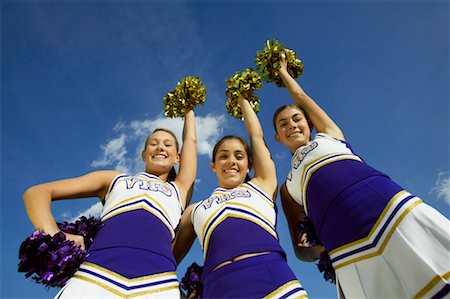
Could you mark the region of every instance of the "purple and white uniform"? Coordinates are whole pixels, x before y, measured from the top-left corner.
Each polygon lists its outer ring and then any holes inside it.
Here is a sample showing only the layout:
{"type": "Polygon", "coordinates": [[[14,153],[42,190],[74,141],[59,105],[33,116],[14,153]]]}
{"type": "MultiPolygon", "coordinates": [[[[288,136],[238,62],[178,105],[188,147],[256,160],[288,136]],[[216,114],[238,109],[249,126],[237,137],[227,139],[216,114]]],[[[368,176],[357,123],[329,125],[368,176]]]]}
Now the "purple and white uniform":
{"type": "Polygon", "coordinates": [[[192,213],[192,222],[202,248],[205,262],[202,277],[204,291],[203,298],[277,298],[306,298],[307,294],[293,273],[289,268],[285,259],[285,254],[279,243],[276,227],[276,210],[274,202],[261,190],[249,181],[233,189],[216,188],[210,197],[196,204],[192,213]],[[267,252],[269,253],[236,261],[214,270],[219,264],[245,254],[267,252]]]}
{"type": "Polygon", "coordinates": [[[297,203],[303,206],[314,225],[319,237],[329,253],[336,272],[338,285],[342,287],[343,295],[348,298],[442,298],[450,295],[450,239],[449,235],[450,223],[447,218],[418,198],[404,190],[384,174],[365,164],[361,158],[354,154],[349,144],[320,132],[307,144],[297,149],[292,158],[292,168],[286,181],[287,190],[297,203]]]}
{"type": "Polygon", "coordinates": [[[79,269],[55,298],[180,298],[180,293],[176,273],[176,263],[171,250],[171,243],[174,237],[174,231],[181,217],[182,209],[178,188],[173,182],[164,182],[154,175],[142,172],[134,176],[122,174],[115,177],[111,184],[105,199],[104,207],[101,216],[102,226],[89,250],[87,257],[79,269]]]}

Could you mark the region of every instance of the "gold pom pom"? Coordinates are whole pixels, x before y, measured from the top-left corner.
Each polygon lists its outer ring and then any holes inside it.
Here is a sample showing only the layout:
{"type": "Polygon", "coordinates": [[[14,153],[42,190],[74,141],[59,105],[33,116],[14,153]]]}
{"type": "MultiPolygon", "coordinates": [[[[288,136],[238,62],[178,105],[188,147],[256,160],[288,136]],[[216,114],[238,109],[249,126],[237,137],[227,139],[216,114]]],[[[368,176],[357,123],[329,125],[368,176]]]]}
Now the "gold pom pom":
{"type": "Polygon", "coordinates": [[[241,94],[247,99],[252,107],[256,113],[259,111],[259,105],[260,99],[252,93],[261,88],[262,84],[261,78],[255,70],[251,69],[247,69],[242,72],[237,72],[231,77],[224,80],[228,85],[226,89],[226,94],[227,98],[226,105],[227,112],[232,116],[239,119],[243,119],[242,111],[237,101],[238,96],[241,94]]]}
{"type": "Polygon", "coordinates": [[[266,82],[275,82],[278,87],[284,87],[284,84],[279,74],[280,64],[281,59],[283,54],[287,55],[286,56],[288,73],[294,78],[301,76],[303,72],[303,64],[300,59],[297,58],[295,52],[291,50],[285,48],[283,44],[278,42],[277,40],[267,40],[265,46],[263,50],[257,52],[255,60],[256,69],[261,75],[262,79],[266,82]]]}
{"type": "Polygon", "coordinates": [[[189,76],[184,78],[179,82],[177,84],[173,91],[168,92],[164,97],[164,111],[165,116],[173,118],[174,117],[184,117],[186,113],[198,105],[203,105],[205,101],[206,95],[206,87],[202,83],[201,78],[189,76]]]}

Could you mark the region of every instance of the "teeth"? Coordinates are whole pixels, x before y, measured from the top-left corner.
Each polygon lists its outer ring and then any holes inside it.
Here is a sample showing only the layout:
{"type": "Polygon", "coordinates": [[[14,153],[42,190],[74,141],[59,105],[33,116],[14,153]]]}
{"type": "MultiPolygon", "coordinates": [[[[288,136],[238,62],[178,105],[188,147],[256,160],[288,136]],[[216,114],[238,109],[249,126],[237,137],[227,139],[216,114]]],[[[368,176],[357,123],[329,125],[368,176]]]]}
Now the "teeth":
{"type": "Polygon", "coordinates": [[[289,135],[289,137],[291,137],[298,136],[302,134],[302,132],[295,132],[289,135]]]}
{"type": "Polygon", "coordinates": [[[237,173],[237,170],[224,170],[225,173],[237,173]]]}

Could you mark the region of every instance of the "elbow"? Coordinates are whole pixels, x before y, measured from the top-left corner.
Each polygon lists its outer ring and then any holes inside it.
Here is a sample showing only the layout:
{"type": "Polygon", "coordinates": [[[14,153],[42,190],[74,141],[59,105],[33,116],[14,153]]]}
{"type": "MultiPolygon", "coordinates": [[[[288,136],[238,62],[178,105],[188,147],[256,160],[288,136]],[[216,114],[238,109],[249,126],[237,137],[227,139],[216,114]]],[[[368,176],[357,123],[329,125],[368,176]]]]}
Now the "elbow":
{"type": "Polygon", "coordinates": [[[259,127],[253,134],[255,135],[252,135],[256,138],[263,140],[264,140],[264,137],[262,127],[259,127]]]}
{"type": "Polygon", "coordinates": [[[303,90],[299,89],[294,91],[293,90],[292,95],[293,97],[299,99],[306,99],[308,97],[306,93],[303,90]]]}
{"type": "Polygon", "coordinates": [[[26,190],[23,194],[22,198],[25,204],[30,201],[33,196],[38,189],[40,187],[36,186],[32,186],[27,189],[26,190]]]}
{"type": "Polygon", "coordinates": [[[39,194],[39,196],[44,195],[49,197],[50,199],[52,195],[52,191],[47,188],[43,185],[35,185],[30,187],[23,193],[23,194],[22,198],[25,204],[30,203],[32,199],[37,197],[39,194]]]}
{"type": "Polygon", "coordinates": [[[197,144],[197,135],[194,133],[190,134],[186,134],[183,139],[183,143],[189,142],[190,143],[196,146],[197,144]]]}
{"type": "Polygon", "coordinates": [[[316,261],[319,257],[320,256],[316,256],[314,248],[302,248],[296,247],[295,250],[295,254],[298,259],[307,262],[312,262],[316,261]]]}
{"type": "Polygon", "coordinates": [[[298,259],[302,261],[309,262],[313,261],[308,257],[310,256],[308,256],[302,252],[298,250],[295,250],[295,254],[297,258],[298,259]]]}

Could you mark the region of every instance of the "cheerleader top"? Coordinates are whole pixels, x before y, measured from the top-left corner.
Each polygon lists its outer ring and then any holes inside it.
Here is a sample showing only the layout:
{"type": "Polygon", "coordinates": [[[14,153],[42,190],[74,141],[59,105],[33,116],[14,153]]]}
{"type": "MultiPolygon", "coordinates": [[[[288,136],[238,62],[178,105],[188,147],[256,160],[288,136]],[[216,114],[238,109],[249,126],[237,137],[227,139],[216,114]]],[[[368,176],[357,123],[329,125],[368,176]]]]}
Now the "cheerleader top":
{"type": "Polygon", "coordinates": [[[105,197],[104,207],[101,216],[102,226],[89,250],[91,251],[111,247],[129,247],[147,250],[163,255],[175,262],[171,248],[171,243],[175,235],[175,230],[180,220],[183,208],[177,186],[172,182],[164,182],[157,176],[144,172],[140,172],[134,176],[123,174],[117,175],[113,180],[105,197]]]}
{"type": "MultiPolygon", "coordinates": [[[[314,138],[305,145],[298,148],[292,157],[291,164],[291,169],[287,176],[286,185],[288,192],[298,204],[302,205],[306,213],[310,218],[323,242],[325,237],[321,232],[325,221],[329,217],[330,213],[338,217],[344,217],[349,209],[354,209],[356,205],[363,207],[367,205],[364,201],[364,194],[361,200],[355,199],[353,191],[349,193],[350,187],[367,178],[375,176],[382,176],[387,177],[384,173],[380,172],[368,165],[357,155],[353,151],[350,145],[346,142],[322,133],[317,133],[314,138]]],[[[359,192],[364,192],[362,187],[359,192]]]]}
{"type": "Polygon", "coordinates": [[[268,251],[277,251],[286,256],[279,243],[276,227],[276,207],[273,201],[260,189],[249,181],[233,189],[216,188],[210,197],[197,203],[192,212],[192,222],[203,251],[205,276],[218,265],[223,262],[244,254],[268,251]]]}

